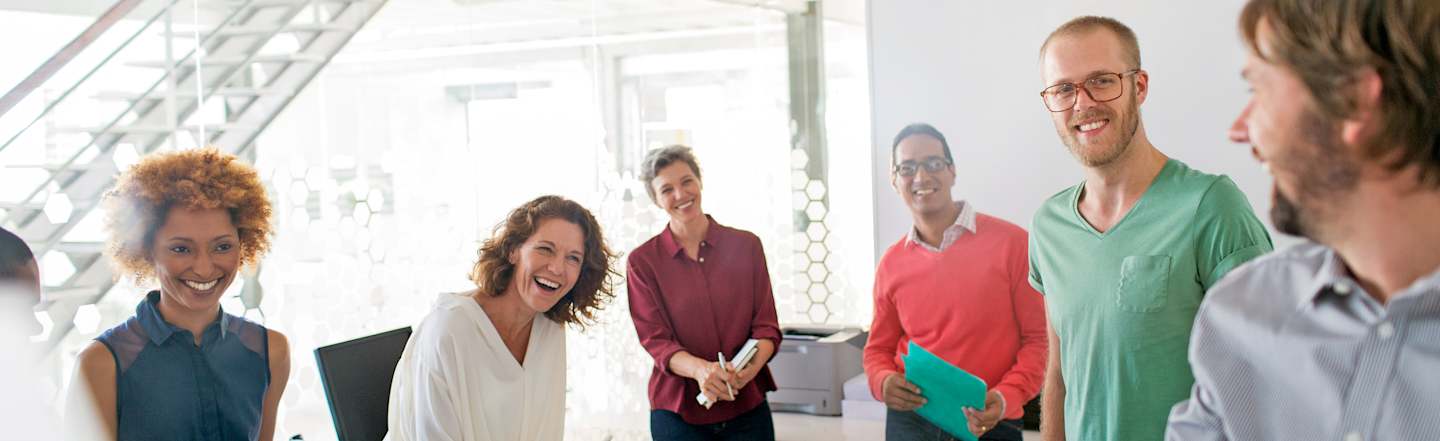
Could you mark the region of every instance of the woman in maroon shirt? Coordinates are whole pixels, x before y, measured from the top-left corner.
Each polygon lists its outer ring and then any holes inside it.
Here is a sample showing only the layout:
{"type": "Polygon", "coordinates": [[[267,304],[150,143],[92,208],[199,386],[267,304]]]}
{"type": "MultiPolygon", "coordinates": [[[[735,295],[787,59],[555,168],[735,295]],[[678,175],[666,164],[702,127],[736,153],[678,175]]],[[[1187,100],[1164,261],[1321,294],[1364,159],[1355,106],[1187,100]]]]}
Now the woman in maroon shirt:
{"type": "Polygon", "coordinates": [[[666,229],[629,253],[627,275],[630,309],[640,342],[656,361],[649,383],[652,437],[656,440],[774,440],[773,424],[764,393],[777,389],[766,365],[781,340],[764,252],[757,235],[721,225],[701,210],[701,171],[691,150],[681,145],[650,151],[642,165],[641,179],[651,199],[671,217],[666,229]],[[750,338],[758,340],[759,350],[749,364],[732,369],[719,365],[720,352],[729,360],[750,338]],[[711,404],[707,409],[696,400],[702,392],[711,404]]]}

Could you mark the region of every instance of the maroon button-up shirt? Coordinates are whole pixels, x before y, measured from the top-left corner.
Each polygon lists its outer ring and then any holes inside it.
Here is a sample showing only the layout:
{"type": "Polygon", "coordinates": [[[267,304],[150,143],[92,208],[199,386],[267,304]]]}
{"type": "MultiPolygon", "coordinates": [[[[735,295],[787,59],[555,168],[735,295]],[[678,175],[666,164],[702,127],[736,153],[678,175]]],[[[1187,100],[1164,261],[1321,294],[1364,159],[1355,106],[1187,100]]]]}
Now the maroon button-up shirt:
{"type": "Polygon", "coordinates": [[[716,354],[723,351],[728,360],[750,338],[771,340],[779,348],[781,337],[766,261],[760,239],[752,233],[719,225],[712,219],[696,260],[690,258],[668,228],[634,250],[628,257],[627,278],[630,312],[641,343],[655,360],[648,391],[652,409],[673,411],[689,424],[709,424],[727,421],[755,408],[764,400],[766,392],[777,389],[768,367],[761,369],[753,381],[737,392],[736,401],[720,401],[707,410],[695,401],[700,389],[696,381],[670,371],[668,365],[671,358],[681,350],[708,361],[717,361],[716,354]]]}

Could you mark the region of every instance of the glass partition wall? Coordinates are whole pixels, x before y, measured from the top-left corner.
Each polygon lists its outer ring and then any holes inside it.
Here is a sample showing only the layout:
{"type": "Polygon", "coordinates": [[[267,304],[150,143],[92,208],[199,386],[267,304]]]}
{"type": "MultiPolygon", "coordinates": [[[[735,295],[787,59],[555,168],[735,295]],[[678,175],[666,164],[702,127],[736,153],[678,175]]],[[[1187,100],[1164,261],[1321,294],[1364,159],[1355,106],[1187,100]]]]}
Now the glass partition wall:
{"type": "MultiPolygon", "coordinates": [[[[763,240],[782,325],[868,325],[874,260],[871,218],[868,87],[862,4],[693,0],[595,0],[576,2],[524,2],[461,0],[390,1],[271,123],[248,151],[272,191],[278,227],[272,251],[259,267],[232,286],[223,307],[288,334],[292,347],[292,374],[282,406],[277,434],[303,434],[306,439],[333,439],[334,432],[311,352],[317,347],[419,322],[439,292],[465,290],[478,245],[509,209],[540,194],[557,194],[580,201],[599,217],[611,248],[624,253],[663,230],[667,217],[648,198],[636,175],[647,150],[675,143],[694,147],[704,173],[705,210],[721,223],[754,232],[763,240]]],[[[570,329],[567,439],[648,439],[646,383],[653,360],[641,349],[630,322],[623,278],[617,281],[617,297],[585,333],[570,329]]],[[[99,332],[127,318],[147,288],[123,282],[82,310],[52,353],[53,391],[62,396],[75,353],[99,332]]]]}

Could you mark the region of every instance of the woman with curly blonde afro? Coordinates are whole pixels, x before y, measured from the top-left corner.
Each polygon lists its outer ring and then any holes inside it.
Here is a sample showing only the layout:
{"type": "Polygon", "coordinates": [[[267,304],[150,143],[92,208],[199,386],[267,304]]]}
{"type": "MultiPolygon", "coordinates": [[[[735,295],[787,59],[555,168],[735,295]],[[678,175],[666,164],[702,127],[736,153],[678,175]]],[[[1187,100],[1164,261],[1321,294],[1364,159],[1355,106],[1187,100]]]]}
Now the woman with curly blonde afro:
{"type": "Polygon", "coordinates": [[[107,251],[119,275],[133,277],[137,283],[158,282],[159,289],[148,293],[129,320],[106,331],[80,353],[76,376],[88,390],[107,429],[117,440],[271,440],[275,429],[276,410],[289,374],[288,342],[282,334],[221,310],[220,299],[243,266],[256,264],[269,248],[271,205],[256,170],[234,157],[210,148],[153,154],[120,175],[116,186],[105,195],[104,204],[109,241],[107,251]]]}

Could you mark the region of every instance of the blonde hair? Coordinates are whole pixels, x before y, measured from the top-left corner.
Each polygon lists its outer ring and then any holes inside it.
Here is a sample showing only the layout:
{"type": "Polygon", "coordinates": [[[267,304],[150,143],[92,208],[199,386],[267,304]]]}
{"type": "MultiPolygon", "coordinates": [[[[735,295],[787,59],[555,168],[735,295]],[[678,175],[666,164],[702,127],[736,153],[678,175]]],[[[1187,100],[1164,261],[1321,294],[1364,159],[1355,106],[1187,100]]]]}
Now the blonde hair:
{"type": "Polygon", "coordinates": [[[1081,16],[1073,19],[1061,25],[1050,34],[1041,46],[1039,54],[1042,59],[1050,43],[1057,38],[1080,35],[1099,30],[1108,30],[1121,42],[1126,62],[1130,69],[1139,69],[1141,65],[1141,58],[1137,35],[1129,27],[1115,19],[1109,17],[1093,16],[1081,16]]]}

